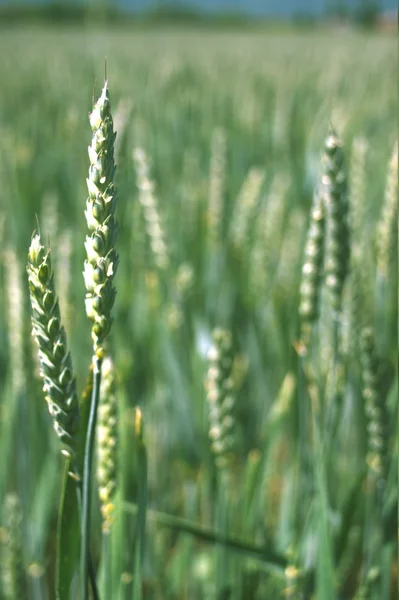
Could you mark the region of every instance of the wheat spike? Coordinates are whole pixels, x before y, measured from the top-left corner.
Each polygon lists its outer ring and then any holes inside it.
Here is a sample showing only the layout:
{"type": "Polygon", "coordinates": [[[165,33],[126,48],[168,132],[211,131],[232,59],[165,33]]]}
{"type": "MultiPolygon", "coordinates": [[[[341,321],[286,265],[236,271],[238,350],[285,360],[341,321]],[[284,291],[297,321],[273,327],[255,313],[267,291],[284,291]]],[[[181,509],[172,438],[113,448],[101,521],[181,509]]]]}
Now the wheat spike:
{"type": "Polygon", "coordinates": [[[43,388],[50,413],[54,421],[54,428],[58,436],[65,446],[63,453],[69,456],[73,456],[75,451],[76,437],[79,426],[79,409],[76,388],[76,382],[73,370],[71,356],[67,348],[66,334],[61,322],[61,318],[58,300],[55,290],[50,251],[41,244],[40,234],[33,235],[28,255],[28,263],[27,267],[32,313],[32,330],[37,343],[40,363],[40,375],[43,381],[43,388]]]}
{"type": "Polygon", "coordinates": [[[97,440],[97,478],[99,486],[99,492],[100,504],[103,521],[103,532],[109,532],[113,521],[114,506],[113,499],[116,488],[117,458],[117,411],[115,375],[115,370],[112,360],[107,356],[103,359],[100,398],[101,398],[98,411],[97,440]]]}
{"type": "Polygon", "coordinates": [[[325,142],[322,163],[321,192],[326,212],[326,221],[327,229],[325,263],[326,286],[330,292],[331,302],[333,310],[337,312],[341,312],[343,287],[349,270],[350,246],[350,235],[348,221],[348,205],[346,193],[346,176],[344,162],[344,156],[341,142],[335,132],[331,130],[325,142]]]}
{"type": "Polygon", "coordinates": [[[88,149],[90,161],[89,176],[87,180],[87,184],[89,195],[87,200],[85,214],[89,233],[86,237],[85,245],[87,256],[84,266],[84,278],[86,289],[86,312],[89,319],[93,322],[92,329],[92,338],[95,352],[101,353],[103,344],[110,330],[112,322],[111,312],[116,294],[113,281],[118,265],[118,256],[115,249],[115,244],[117,233],[117,223],[115,217],[115,211],[117,200],[117,192],[114,183],[115,168],[114,157],[114,144],[116,133],[114,133],[107,80],[101,94],[90,115],[90,122],[93,133],[92,142],[88,149]]]}

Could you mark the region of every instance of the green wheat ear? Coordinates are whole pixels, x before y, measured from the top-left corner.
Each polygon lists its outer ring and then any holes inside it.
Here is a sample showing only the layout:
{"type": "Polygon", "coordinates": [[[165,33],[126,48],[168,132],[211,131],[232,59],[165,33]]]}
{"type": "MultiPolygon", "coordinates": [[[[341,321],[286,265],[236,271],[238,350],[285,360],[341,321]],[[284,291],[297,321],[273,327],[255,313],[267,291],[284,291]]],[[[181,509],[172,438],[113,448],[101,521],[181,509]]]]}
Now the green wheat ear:
{"type": "Polygon", "coordinates": [[[208,219],[209,235],[214,242],[218,242],[222,233],[223,219],[223,208],[226,178],[226,135],[223,129],[219,128],[213,132],[211,147],[211,156],[209,180],[209,192],[208,219]]]}
{"type": "Polygon", "coordinates": [[[8,494],[5,499],[4,510],[6,519],[5,536],[5,550],[1,567],[2,573],[2,586],[5,600],[12,600],[27,598],[26,574],[23,562],[22,526],[23,516],[20,500],[16,494],[8,494]]]}
{"type": "Polygon", "coordinates": [[[311,209],[310,220],[305,249],[305,254],[302,269],[302,279],[300,289],[300,302],[299,311],[301,323],[301,339],[305,348],[308,346],[311,328],[313,324],[317,321],[319,315],[320,295],[323,272],[325,233],[325,211],[320,193],[316,191],[311,209]]]}
{"type": "Polygon", "coordinates": [[[63,453],[67,456],[73,457],[75,453],[76,437],[78,432],[80,419],[75,377],[72,365],[71,356],[67,348],[66,333],[62,325],[58,300],[55,290],[50,250],[45,248],[41,243],[40,234],[33,235],[28,255],[28,263],[27,267],[32,315],[32,331],[37,343],[40,365],[40,375],[43,381],[43,388],[50,413],[54,421],[54,428],[64,447],[63,453]]]}
{"type": "Polygon", "coordinates": [[[348,214],[349,210],[347,198],[347,187],[344,155],[341,141],[332,129],[325,141],[322,162],[321,190],[326,212],[327,235],[326,240],[325,270],[326,286],[330,292],[332,308],[337,312],[341,312],[343,287],[349,270],[350,246],[350,235],[348,223],[348,214]]]}
{"type": "Polygon", "coordinates": [[[232,345],[232,338],[230,332],[221,328],[216,328],[212,333],[213,343],[208,353],[208,369],[205,384],[209,409],[209,420],[210,424],[209,435],[212,450],[217,468],[223,472],[231,466],[236,452],[237,443],[236,422],[234,414],[235,396],[232,375],[233,362],[231,353],[232,345]]]}
{"type": "Polygon", "coordinates": [[[116,488],[117,456],[117,406],[115,390],[115,369],[112,361],[107,355],[102,364],[102,373],[100,397],[100,402],[98,410],[97,441],[97,478],[99,486],[99,492],[100,504],[103,521],[103,531],[108,533],[113,522],[113,516],[114,508],[113,499],[116,488]]]}
{"type": "Polygon", "coordinates": [[[368,434],[368,447],[367,462],[370,470],[376,477],[379,486],[383,488],[386,482],[388,473],[388,430],[389,416],[384,395],[381,389],[381,383],[380,360],[377,354],[375,339],[375,331],[370,327],[366,327],[362,329],[361,338],[361,362],[363,389],[363,396],[365,404],[365,411],[368,422],[367,428],[368,434]]]}
{"type": "Polygon", "coordinates": [[[150,176],[150,163],[147,154],[143,148],[136,147],[133,152],[133,158],[135,166],[137,186],[139,191],[138,199],[143,211],[145,226],[153,257],[155,266],[162,271],[169,267],[170,261],[167,243],[164,229],[162,225],[158,205],[158,200],[155,194],[155,183],[150,176]]]}
{"type": "Polygon", "coordinates": [[[388,167],[387,178],[385,193],[385,198],[380,218],[377,229],[377,264],[379,275],[385,279],[389,278],[390,268],[396,263],[398,256],[398,161],[398,146],[396,142],[388,167]]]}
{"type": "Polygon", "coordinates": [[[114,133],[107,80],[101,94],[90,115],[90,122],[93,133],[92,142],[88,149],[90,161],[89,176],[87,180],[87,184],[89,195],[87,200],[85,214],[88,228],[90,233],[86,237],[85,245],[87,256],[84,267],[84,278],[86,289],[86,312],[89,319],[93,322],[92,329],[92,338],[95,352],[102,354],[103,343],[109,332],[112,324],[111,312],[116,294],[113,281],[118,265],[118,256],[115,250],[115,244],[117,233],[117,223],[115,217],[115,211],[117,200],[117,192],[114,183],[115,166],[114,159],[114,145],[116,134],[114,133]]]}

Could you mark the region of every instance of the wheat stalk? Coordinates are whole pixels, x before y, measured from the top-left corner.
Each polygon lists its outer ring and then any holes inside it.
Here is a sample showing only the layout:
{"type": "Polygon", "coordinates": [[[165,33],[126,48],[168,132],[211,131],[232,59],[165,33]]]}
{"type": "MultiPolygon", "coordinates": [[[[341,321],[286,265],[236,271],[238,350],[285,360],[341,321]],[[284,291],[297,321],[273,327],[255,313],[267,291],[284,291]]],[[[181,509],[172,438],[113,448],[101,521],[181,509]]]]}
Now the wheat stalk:
{"type": "Polygon", "coordinates": [[[113,122],[107,81],[105,81],[102,92],[89,117],[93,135],[91,144],[88,149],[90,164],[87,185],[89,194],[86,204],[85,214],[89,233],[86,237],[85,245],[87,256],[84,266],[84,278],[86,289],[86,314],[92,322],[92,337],[94,354],[93,361],[93,387],[84,454],[82,497],[82,517],[81,528],[82,532],[81,551],[81,600],[89,600],[89,560],[92,465],[94,450],[97,415],[100,393],[102,360],[104,356],[104,344],[112,324],[111,310],[114,303],[116,293],[113,283],[118,264],[118,256],[115,249],[115,244],[117,233],[117,224],[115,216],[117,193],[114,181],[115,170],[114,155],[114,145],[116,134],[113,128],[113,122]]]}

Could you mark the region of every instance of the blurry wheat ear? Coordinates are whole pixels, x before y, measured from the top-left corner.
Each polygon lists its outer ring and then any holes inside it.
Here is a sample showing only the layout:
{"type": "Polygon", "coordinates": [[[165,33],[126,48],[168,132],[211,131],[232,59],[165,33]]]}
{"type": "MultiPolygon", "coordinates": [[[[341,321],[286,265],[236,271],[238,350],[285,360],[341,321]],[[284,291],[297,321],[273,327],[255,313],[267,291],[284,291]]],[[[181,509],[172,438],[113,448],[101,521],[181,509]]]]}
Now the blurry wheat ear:
{"type": "Polygon", "coordinates": [[[391,266],[397,264],[398,254],[398,146],[396,144],[388,166],[387,180],[385,194],[385,199],[377,231],[377,264],[379,276],[386,280],[389,276],[391,266]]]}
{"type": "Polygon", "coordinates": [[[367,181],[366,176],[366,161],[368,149],[368,143],[364,138],[360,137],[354,139],[352,145],[350,159],[350,174],[349,183],[350,205],[351,220],[352,224],[353,241],[357,248],[362,246],[362,236],[364,233],[366,186],[367,181]]]}
{"type": "Polygon", "coordinates": [[[242,184],[237,200],[233,215],[233,220],[231,226],[231,236],[233,245],[236,250],[242,249],[248,242],[251,233],[249,227],[253,214],[265,177],[265,170],[257,167],[253,167],[249,170],[245,179],[242,184]]]}
{"type": "Polygon", "coordinates": [[[266,200],[260,208],[259,215],[257,216],[254,229],[255,233],[249,261],[249,283],[255,297],[265,298],[272,278],[271,275],[275,275],[277,261],[280,254],[283,229],[286,210],[286,198],[288,186],[288,182],[287,178],[278,173],[273,178],[266,200]]]}
{"type": "Polygon", "coordinates": [[[114,183],[115,166],[114,161],[114,143],[116,135],[114,132],[107,81],[102,92],[90,115],[90,122],[93,133],[92,142],[88,149],[90,161],[89,175],[87,182],[89,195],[87,200],[85,214],[89,233],[86,237],[85,245],[87,256],[84,267],[84,278],[86,289],[86,312],[88,317],[92,322],[92,338],[95,352],[101,356],[104,342],[110,330],[112,321],[111,314],[116,292],[113,286],[113,281],[118,265],[118,256],[115,249],[115,244],[117,233],[117,223],[115,217],[115,211],[117,200],[117,192],[114,183]]]}
{"type": "Polygon", "coordinates": [[[380,577],[380,572],[379,567],[371,567],[366,575],[364,583],[361,583],[355,595],[354,600],[371,600],[374,596],[380,577]]]}
{"type": "Polygon", "coordinates": [[[365,322],[369,322],[369,317],[371,313],[370,300],[371,292],[367,294],[364,274],[362,271],[362,258],[357,245],[351,254],[351,267],[347,282],[345,286],[343,301],[342,323],[340,345],[344,355],[357,358],[358,354],[361,332],[365,322]]]}
{"type": "Polygon", "coordinates": [[[167,269],[169,265],[169,259],[168,248],[165,239],[165,233],[161,223],[161,220],[158,208],[158,202],[155,193],[155,183],[150,177],[150,165],[145,151],[141,148],[135,148],[133,155],[136,173],[137,186],[139,191],[139,202],[142,207],[147,233],[156,267],[161,270],[167,269]]]}
{"type": "Polygon", "coordinates": [[[222,128],[215,129],[212,139],[209,181],[209,206],[208,210],[209,228],[209,232],[211,239],[216,243],[220,238],[223,216],[223,207],[225,186],[226,168],[226,135],[222,128]]]}
{"type": "Polygon", "coordinates": [[[327,230],[325,265],[326,286],[330,292],[332,309],[337,313],[341,312],[343,287],[349,270],[350,246],[350,235],[348,223],[348,205],[346,191],[346,177],[342,145],[335,132],[331,130],[325,141],[322,163],[321,192],[326,210],[327,230]]]}
{"type": "Polygon", "coordinates": [[[301,325],[301,339],[305,349],[308,345],[312,326],[317,320],[319,315],[320,293],[321,285],[323,274],[325,231],[325,212],[321,194],[317,190],[314,196],[306,242],[304,262],[302,268],[302,279],[300,289],[300,305],[299,310],[301,325]]]}
{"type": "Polygon", "coordinates": [[[67,347],[67,341],[65,331],[62,325],[58,300],[55,290],[50,251],[41,244],[40,234],[33,235],[28,255],[28,263],[27,267],[32,314],[32,328],[38,347],[40,366],[40,375],[43,381],[43,388],[50,413],[54,421],[54,428],[64,447],[63,453],[67,456],[74,457],[76,442],[80,419],[75,376],[73,371],[71,357],[67,347]]]}
{"type": "Polygon", "coordinates": [[[115,375],[114,366],[110,358],[106,357],[103,362],[102,367],[102,376],[100,394],[100,400],[98,416],[97,437],[97,477],[99,488],[100,505],[103,521],[103,532],[108,533],[112,524],[114,507],[113,502],[116,486],[117,452],[117,407],[115,391],[115,375]]]}
{"type": "Polygon", "coordinates": [[[11,378],[12,391],[15,398],[23,388],[25,383],[24,378],[24,345],[25,341],[24,326],[25,321],[24,316],[24,290],[23,290],[20,264],[15,249],[11,247],[4,251],[5,283],[5,287],[7,294],[7,312],[8,334],[11,378]]]}
{"type": "Polygon", "coordinates": [[[385,402],[385,398],[381,391],[380,368],[380,362],[376,352],[374,332],[372,328],[367,327],[363,329],[361,336],[361,360],[363,387],[363,396],[365,404],[365,411],[368,422],[367,428],[368,432],[368,448],[367,461],[370,472],[376,478],[377,484],[381,491],[384,487],[387,477],[387,463],[388,449],[387,442],[389,438],[388,433],[388,428],[389,416],[385,402]]]}
{"type": "Polygon", "coordinates": [[[301,258],[298,254],[298,249],[302,246],[306,222],[305,217],[300,209],[295,209],[290,211],[285,229],[283,241],[281,249],[278,268],[277,281],[281,290],[290,290],[298,285],[298,272],[300,269],[301,258]]]}
{"type": "Polygon", "coordinates": [[[217,468],[224,474],[231,467],[236,448],[237,439],[234,412],[235,399],[234,394],[234,387],[232,377],[232,360],[231,351],[232,345],[231,332],[217,327],[213,333],[213,344],[208,353],[208,369],[205,384],[209,409],[209,417],[210,425],[209,434],[211,446],[217,468]]]}
{"type": "Polygon", "coordinates": [[[27,598],[26,575],[23,560],[23,551],[21,525],[22,523],[22,512],[20,502],[18,496],[11,494],[5,498],[4,513],[6,517],[4,558],[1,566],[2,570],[2,586],[5,600],[13,600],[27,598]]]}
{"type": "Polygon", "coordinates": [[[301,573],[298,568],[293,565],[289,565],[285,570],[285,574],[286,586],[284,593],[285,598],[293,600],[299,600],[302,598],[301,587],[301,573]]]}
{"type": "MultiPolygon", "coordinates": [[[[58,210],[59,200],[56,193],[52,191],[49,191],[43,195],[41,206],[41,216],[40,220],[41,226],[41,231],[44,237],[53,240],[58,238],[58,210]]],[[[57,262],[55,261],[55,266],[57,262]]]]}
{"type": "Polygon", "coordinates": [[[71,319],[71,309],[70,294],[72,289],[72,270],[71,266],[73,249],[73,237],[71,229],[66,229],[59,235],[59,240],[58,257],[56,273],[56,284],[58,292],[60,305],[62,311],[65,327],[67,332],[70,331],[71,319]]]}

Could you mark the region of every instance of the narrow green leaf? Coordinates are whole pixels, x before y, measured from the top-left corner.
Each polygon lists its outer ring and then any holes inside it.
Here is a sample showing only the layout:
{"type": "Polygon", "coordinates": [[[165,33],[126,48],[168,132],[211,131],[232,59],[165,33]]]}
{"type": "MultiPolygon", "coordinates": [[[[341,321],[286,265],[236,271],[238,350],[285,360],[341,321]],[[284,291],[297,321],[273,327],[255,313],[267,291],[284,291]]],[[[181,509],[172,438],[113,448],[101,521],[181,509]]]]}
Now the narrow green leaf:
{"type": "Polygon", "coordinates": [[[137,441],[138,463],[138,502],[137,527],[135,545],[134,568],[134,587],[133,596],[134,600],[142,600],[143,596],[142,589],[142,564],[144,552],[146,521],[148,488],[147,475],[147,455],[144,441],[142,417],[140,409],[136,407],[136,421],[135,432],[137,441]]]}
{"type": "MultiPolygon", "coordinates": [[[[237,552],[247,558],[254,559],[263,564],[270,569],[275,569],[281,572],[287,567],[287,560],[283,555],[266,548],[261,548],[229,536],[225,537],[219,532],[214,531],[189,520],[165,513],[149,509],[147,509],[147,518],[158,524],[195,536],[199,539],[212,543],[224,544],[230,550],[237,552]]],[[[137,505],[130,502],[123,502],[120,508],[126,512],[137,515],[138,511],[137,505]]]]}
{"type": "Polygon", "coordinates": [[[57,600],[70,600],[70,593],[71,585],[79,559],[80,553],[80,537],[78,533],[80,529],[79,516],[79,509],[77,501],[76,488],[76,482],[69,476],[70,460],[68,459],[65,466],[62,485],[58,520],[57,543],[56,578],[56,596],[57,600]]]}
{"type": "MultiPolygon", "coordinates": [[[[70,600],[70,593],[72,581],[79,563],[80,553],[80,508],[78,504],[77,487],[76,481],[68,474],[70,470],[70,459],[66,461],[61,490],[57,531],[56,583],[56,600],[70,600]]],[[[78,468],[82,473],[82,460],[86,434],[89,411],[89,401],[93,384],[93,373],[92,366],[90,366],[86,387],[83,393],[80,406],[81,422],[81,435],[78,454],[78,468]]]]}
{"type": "Polygon", "coordinates": [[[355,514],[362,502],[361,496],[363,492],[362,488],[366,474],[364,468],[355,481],[346,501],[342,509],[342,524],[339,533],[335,542],[335,556],[336,564],[339,564],[344,554],[348,541],[355,514]]]}
{"type": "Polygon", "coordinates": [[[318,600],[337,600],[334,558],[331,530],[329,520],[330,512],[328,494],[326,480],[326,470],[321,439],[320,424],[320,416],[318,408],[321,405],[317,394],[316,386],[310,386],[309,390],[311,398],[313,428],[314,440],[315,481],[318,499],[317,515],[318,525],[318,548],[316,566],[316,596],[318,600]]]}

